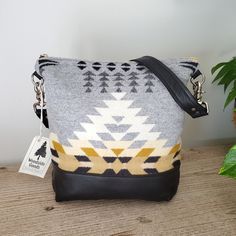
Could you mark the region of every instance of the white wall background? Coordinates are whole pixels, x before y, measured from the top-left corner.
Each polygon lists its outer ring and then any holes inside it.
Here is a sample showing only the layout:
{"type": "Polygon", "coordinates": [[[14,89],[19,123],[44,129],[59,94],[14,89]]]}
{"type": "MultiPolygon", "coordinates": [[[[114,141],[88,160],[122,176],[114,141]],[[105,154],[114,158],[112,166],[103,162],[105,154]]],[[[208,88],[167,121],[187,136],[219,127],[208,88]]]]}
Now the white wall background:
{"type": "Polygon", "coordinates": [[[210,104],[211,114],[207,117],[194,120],[186,116],[186,123],[183,138],[185,146],[191,146],[207,144],[214,144],[235,139],[235,130],[231,122],[231,106],[223,113],[223,105],[225,97],[223,93],[223,89],[211,84],[212,78],[210,74],[210,68],[215,64],[223,60],[227,60],[236,55],[236,1],[232,0],[117,0],[23,0],[0,0],[0,97],[1,101],[0,116],[0,163],[8,163],[19,162],[23,157],[34,135],[38,134],[39,121],[33,113],[32,106],[35,96],[31,82],[30,75],[33,70],[36,58],[42,53],[46,53],[52,56],[73,57],[84,59],[105,60],[125,60],[148,54],[161,58],[165,57],[194,56],[199,58],[202,70],[206,75],[208,80],[206,86],[207,93],[206,98],[210,104]]]}

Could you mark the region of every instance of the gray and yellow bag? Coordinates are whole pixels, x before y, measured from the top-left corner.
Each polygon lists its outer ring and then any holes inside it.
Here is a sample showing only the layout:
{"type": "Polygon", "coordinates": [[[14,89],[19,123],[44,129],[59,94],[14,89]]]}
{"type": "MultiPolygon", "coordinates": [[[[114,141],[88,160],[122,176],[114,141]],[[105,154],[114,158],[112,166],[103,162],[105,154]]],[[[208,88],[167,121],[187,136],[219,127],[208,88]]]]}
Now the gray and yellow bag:
{"type": "MultiPolygon", "coordinates": [[[[66,59],[44,56],[37,59],[36,70],[33,75],[43,82],[46,100],[46,106],[43,110],[43,122],[51,131],[49,136],[53,167],[52,180],[54,190],[56,194],[56,201],[83,199],[118,198],[136,198],[159,201],[170,200],[176,193],[179,182],[181,140],[180,136],[183,128],[184,111],[195,118],[208,114],[207,104],[201,101],[202,93],[201,87],[202,83],[197,77],[201,74],[198,68],[198,62],[193,59],[168,59],[160,61],[152,57],[148,56],[125,62],[96,62],[73,59],[66,59]],[[190,78],[194,86],[194,97],[186,87],[186,85],[190,78]]],[[[35,112],[40,118],[40,108],[35,105],[35,112]]]]}

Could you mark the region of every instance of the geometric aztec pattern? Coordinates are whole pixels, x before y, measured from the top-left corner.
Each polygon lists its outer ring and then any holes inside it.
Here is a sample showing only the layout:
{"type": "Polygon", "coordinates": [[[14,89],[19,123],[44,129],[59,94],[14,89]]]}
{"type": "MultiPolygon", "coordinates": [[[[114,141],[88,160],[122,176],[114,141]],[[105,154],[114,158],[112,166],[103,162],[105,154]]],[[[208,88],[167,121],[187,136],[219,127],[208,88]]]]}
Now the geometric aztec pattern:
{"type": "Polygon", "coordinates": [[[167,171],[173,168],[176,162],[179,162],[180,158],[179,154],[181,147],[180,143],[170,147],[164,146],[168,140],[160,138],[160,132],[152,131],[155,124],[144,123],[148,120],[148,115],[139,115],[141,108],[130,107],[134,101],[124,99],[126,92],[112,92],[113,100],[102,100],[107,107],[94,107],[99,115],[87,115],[90,121],[86,123],[80,123],[85,131],[74,131],[76,138],[67,140],[71,145],[65,145],[61,144],[56,134],[51,132],[50,135],[50,144],[52,155],[52,160],[57,163],[58,167],[66,171],[84,174],[95,174],[109,176],[130,176],[149,175],[167,171]]]}
{"type": "Polygon", "coordinates": [[[179,156],[180,149],[180,145],[175,145],[167,155],[163,156],[156,156],[150,155],[153,149],[145,148],[141,149],[137,155],[133,157],[120,156],[104,157],[100,156],[93,148],[81,148],[87,155],[69,155],[64,152],[62,145],[54,141],[53,140],[53,144],[55,149],[51,149],[53,155],[52,160],[57,163],[59,168],[63,170],[83,174],[92,174],[107,175],[111,176],[115,175],[119,176],[140,175],[146,175],[155,174],[167,171],[173,168],[176,162],[180,161],[180,154],[179,156]]]}
{"type": "MultiPolygon", "coordinates": [[[[85,88],[85,92],[88,93],[93,91],[94,81],[95,81],[94,77],[100,76],[101,78],[99,79],[100,83],[99,87],[101,88],[100,91],[102,93],[107,93],[107,88],[110,87],[111,78],[108,76],[111,75],[114,77],[113,81],[115,82],[114,86],[115,92],[122,92],[123,84],[124,80],[123,75],[127,76],[129,81],[130,93],[137,93],[138,79],[137,75],[142,73],[147,75],[143,78],[146,82],[144,86],[146,87],[145,93],[153,93],[152,87],[154,86],[153,80],[155,79],[150,71],[145,69],[142,65],[137,64],[136,69],[139,73],[132,71],[131,65],[128,63],[124,63],[120,65],[120,71],[113,73],[116,69],[117,65],[111,62],[106,65],[102,65],[102,64],[98,62],[94,62],[90,68],[88,69],[85,61],[79,61],[76,66],[82,71],[82,75],[84,82],[83,87],[85,88]]],[[[195,71],[198,64],[196,61],[194,63],[193,57],[191,62],[185,61],[180,61],[180,66],[190,69],[193,73],[195,71]]],[[[44,66],[46,65],[41,65],[44,66]]]]}
{"type": "MultiPolygon", "coordinates": [[[[104,71],[100,73],[97,75],[90,71],[86,71],[82,76],[84,81],[83,87],[85,88],[85,93],[89,93],[93,91],[94,84],[93,84],[95,80],[94,78],[99,76],[100,77],[99,81],[100,83],[99,88],[100,86],[100,92],[103,93],[107,93],[107,88],[111,86],[110,82],[111,83],[113,83],[115,92],[122,92],[123,86],[124,88],[124,83],[125,79],[124,78],[124,74],[123,74],[119,72],[115,73],[112,77],[107,73],[104,71]]],[[[127,75],[128,85],[130,93],[136,93],[138,92],[137,88],[141,85],[138,82],[139,78],[138,73],[134,71],[127,75]]],[[[145,82],[144,87],[145,85],[145,93],[153,93],[152,87],[154,87],[154,83],[152,81],[156,78],[148,71],[144,72],[143,71],[144,76],[143,79],[145,82]]]]}

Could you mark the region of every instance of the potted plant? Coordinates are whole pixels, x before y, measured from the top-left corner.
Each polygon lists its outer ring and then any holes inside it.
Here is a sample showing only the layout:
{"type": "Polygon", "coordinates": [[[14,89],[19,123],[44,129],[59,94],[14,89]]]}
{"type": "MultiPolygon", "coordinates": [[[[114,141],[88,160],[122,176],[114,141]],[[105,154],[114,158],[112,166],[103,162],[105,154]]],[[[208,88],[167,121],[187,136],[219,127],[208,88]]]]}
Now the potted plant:
{"type": "MultiPolygon", "coordinates": [[[[225,92],[229,90],[224,106],[224,110],[231,102],[234,102],[233,119],[234,124],[236,125],[236,57],[234,57],[234,58],[227,62],[222,62],[214,66],[211,71],[215,76],[213,83],[218,83],[218,85],[222,85],[224,88],[224,92],[225,92]]],[[[222,175],[228,176],[234,178],[236,178],[236,145],[234,145],[229,151],[226,156],[224,160],[223,165],[220,169],[219,174],[222,175]]]]}

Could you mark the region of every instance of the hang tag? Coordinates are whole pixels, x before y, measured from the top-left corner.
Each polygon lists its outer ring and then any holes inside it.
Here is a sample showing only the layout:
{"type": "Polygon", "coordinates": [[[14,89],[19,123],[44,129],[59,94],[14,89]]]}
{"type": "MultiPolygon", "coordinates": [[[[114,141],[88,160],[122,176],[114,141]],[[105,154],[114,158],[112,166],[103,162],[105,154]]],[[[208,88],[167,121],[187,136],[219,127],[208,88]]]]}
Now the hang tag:
{"type": "Polygon", "coordinates": [[[19,172],[28,174],[44,178],[45,175],[50,165],[51,161],[51,155],[49,145],[48,138],[37,136],[36,136],[31,143],[31,144],[26,154],[19,170],[19,172]]]}

